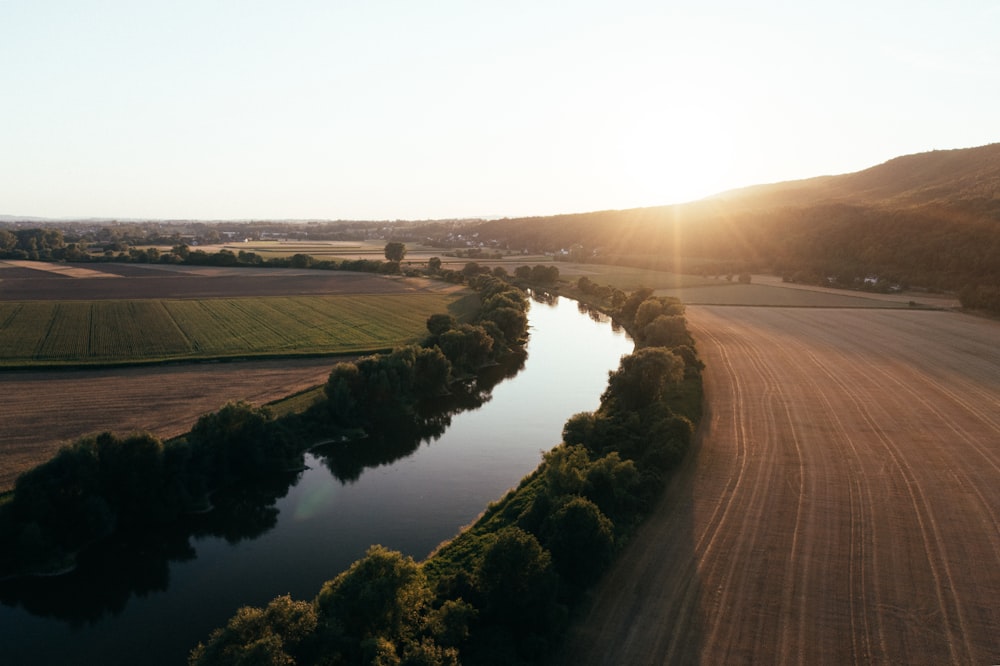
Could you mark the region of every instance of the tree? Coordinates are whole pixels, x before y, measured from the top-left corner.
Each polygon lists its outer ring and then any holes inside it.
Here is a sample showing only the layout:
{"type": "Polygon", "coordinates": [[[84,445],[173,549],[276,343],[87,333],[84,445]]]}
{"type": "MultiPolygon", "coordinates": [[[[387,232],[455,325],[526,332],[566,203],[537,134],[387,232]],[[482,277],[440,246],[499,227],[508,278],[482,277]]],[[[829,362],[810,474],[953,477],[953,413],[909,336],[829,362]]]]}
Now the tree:
{"type": "Polygon", "coordinates": [[[528,323],[526,314],[521,310],[510,307],[499,307],[490,312],[483,318],[483,322],[493,322],[503,334],[505,340],[509,343],[513,344],[525,338],[527,334],[528,323]]]}
{"type": "Polygon", "coordinates": [[[357,425],[359,418],[357,394],[361,383],[360,374],[356,363],[341,362],[335,365],[331,372],[325,387],[325,391],[329,413],[333,420],[341,426],[350,427],[357,425]]]}
{"type": "Polygon", "coordinates": [[[412,365],[413,369],[412,390],[416,399],[439,395],[447,391],[448,380],[451,375],[451,364],[438,347],[427,348],[415,347],[409,347],[413,353],[412,365]]]}
{"type": "Polygon", "coordinates": [[[386,259],[392,262],[400,262],[405,256],[407,252],[407,249],[405,244],[401,242],[388,242],[385,246],[384,251],[384,255],[386,259]]]}
{"type": "Polygon", "coordinates": [[[159,439],[147,433],[137,433],[122,439],[110,433],[104,433],[97,436],[96,441],[100,470],[102,496],[117,514],[119,527],[129,526],[152,520],[158,522],[171,518],[177,509],[163,502],[167,497],[165,490],[164,447],[159,439]]]}
{"type": "Polygon", "coordinates": [[[5,229],[0,229],[0,251],[6,252],[14,249],[18,240],[15,234],[5,229]]]}
{"type": "MultiPolygon", "coordinates": [[[[619,319],[626,322],[633,322],[636,316],[639,306],[653,295],[653,289],[645,287],[639,287],[625,298],[621,304],[617,314],[619,319]]],[[[616,295],[616,300],[621,298],[616,295]]]]}
{"type": "Polygon", "coordinates": [[[210,664],[236,664],[283,665],[296,663],[295,657],[299,644],[313,633],[317,625],[316,613],[311,603],[293,601],[287,594],[271,601],[265,609],[254,607],[243,607],[229,620],[224,628],[214,629],[207,644],[199,644],[192,652],[189,659],[190,666],[206,666],[210,664]]]}
{"type": "Polygon", "coordinates": [[[293,268],[309,268],[312,262],[312,258],[310,255],[302,253],[295,253],[289,260],[289,266],[293,268]]]}
{"type": "Polygon", "coordinates": [[[368,638],[379,637],[395,640],[409,636],[419,625],[433,596],[423,572],[413,559],[379,545],[369,547],[365,556],[351,565],[349,569],[324,584],[315,602],[321,624],[346,650],[368,638]]]}
{"type": "Polygon", "coordinates": [[[569,418],[564,425],[562,433],[563,442],[570,446],[577,445],[577,444],[587,446],[591,439],[594,433],[596,418],[595,414],[591,412],[582,412],[574,415],[569,418]]]}
{"type": "Polygon", "coordinates": [[[517,527],[507,527],[498,532],[494,541],[485,553],[477,571],[479,585],[486,598],[486,612],[493,618],[512,627],[536,628],[542,623],[555,589],[550,553],[542,547],[535,536],[517,527]]]}
{"type": "Polygon", "coordinates": [[[428,261],[428,271],[431,273],[437,273],[441,268],[442,264],[442,260],[438,257],[431,257],[428,261]]]}
{"type": "Polygon", "coordinates": [[[530,279],[534,282],[541,284],[550,284],[558,281],[559,271],[558,267],[554,266],[536,265],[531,270],[530,279]]]}
{"type": "Polygon", "coordinates": [[[684,360],[663,347],[649,347],[641,349],[621,359],[619,369],[609,374],[608,387],[602,396],[602,404],[612,400],[620,410],[626,411],[640,409],[660,400],[667,386],[682,382],[684,370],[684,360]]]}
{"type": "Polygon", "coordinates": [[[552,514],[546,526],[546,544],[550,551],[557,571],[570,583],[582,587],[596,580],[611,561],[614,547],[614,528],[612,523],[590,499],[578,496],[566,502],[552,514]]]}
{"type": "Polygon", "coordinates": [[[439,336],[439,347],[457,370],[468,372],[474,372],[490,360],[494,341],[482,326],[474,326],[466,324],[462,324],[445,332],[439,336]]]}
{"type": "Polygon", "coordinates": [[[230,482],[244,476],[249,476],[292,464],[298,455],[298,450],[293,440],[285,436],[267,408],[254,406],[242,401],[228,403],[217,412],[200,417],[187,437],[195,457],[213,485],[230,482]]]}
{"type": "Polygon", "coordinates": [[[636,311],[634,319],[634,326],[636,330],[640,330],[659,316],[664,314],[664,305],[658,298],[649,298],[641,303],[636,311]]]}
{"type": "Polygon", "coordinates": [[[455,318],[449,314],[439,313],[430,315],[427,320],[426,326],[430,334],[436,337],[453,328],[457,325],[455,318]]]}
{"type": "Polygon", "coordinates": [[[689,345],[692,341],[686,327],[686,322],[683,316],[675,315],[659,315],[641,329],[642,341],[649,347],[673,347],[683,345],[689,345]]]}

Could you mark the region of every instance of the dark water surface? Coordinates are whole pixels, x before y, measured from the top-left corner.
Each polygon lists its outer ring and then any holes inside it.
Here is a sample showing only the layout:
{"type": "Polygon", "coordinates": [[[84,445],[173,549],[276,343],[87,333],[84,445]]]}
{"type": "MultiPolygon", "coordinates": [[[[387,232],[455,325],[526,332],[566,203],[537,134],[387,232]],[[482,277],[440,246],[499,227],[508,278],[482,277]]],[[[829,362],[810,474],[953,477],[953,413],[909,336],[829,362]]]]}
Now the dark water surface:
{"type": "Polygon", "coordinates": [[[217,498],[215,510],[171,529],[123,539],[87,553],[77,570],[67,575],[0,584],[0,664],[184,664],[189,650],[244,605],[261,605],[286,592],[296,599],[312,599],[322,585],[363,555],[369,545],[379,543],[420,560],[470,522],[541,462],[541,453],[559,443],[562,426],[572,414],[597,408],[608,374],[633,347],[626,335],[580,310],[574,301],[559,299],[552,303],[533,302],[529,315],[531,335],[523,370],[494,386],[490,399],[478,409],[455,414],[441,437],[398,452],[351,463],[334,456],[306,455],[307,470],[217,498]]]}

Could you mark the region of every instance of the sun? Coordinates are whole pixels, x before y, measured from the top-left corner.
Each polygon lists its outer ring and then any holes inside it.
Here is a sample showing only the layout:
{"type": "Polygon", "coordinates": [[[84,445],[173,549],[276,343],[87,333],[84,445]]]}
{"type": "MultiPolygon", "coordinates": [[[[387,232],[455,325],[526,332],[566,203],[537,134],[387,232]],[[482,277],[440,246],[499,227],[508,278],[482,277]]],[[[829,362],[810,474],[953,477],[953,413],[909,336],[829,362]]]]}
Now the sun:
{"type": "Polygon", "coordinates": [[[633,122],[619,133],[617,150],[618,186],[621,193],[637,201],[637,205],[659,205],[685,202],[706,197],[727,188],[730,182],[726,146],[730,136],[718,114],[708,110],[666,106],[661,109],[648,109],[638,112],[631,118],[633,122]]]}

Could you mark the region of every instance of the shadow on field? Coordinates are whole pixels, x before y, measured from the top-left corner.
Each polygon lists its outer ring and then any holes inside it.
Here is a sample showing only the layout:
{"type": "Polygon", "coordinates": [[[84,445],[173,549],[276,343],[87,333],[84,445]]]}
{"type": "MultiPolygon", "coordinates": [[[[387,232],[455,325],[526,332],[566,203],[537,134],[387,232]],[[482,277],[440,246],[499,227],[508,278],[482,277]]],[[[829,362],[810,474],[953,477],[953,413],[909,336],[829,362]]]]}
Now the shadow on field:
{"type": "Polygon", "coordinates": [[[705,601],[712,591],[703,590],[698,572],[698,548],[706,545],[696,543],[693,493],[700,457],[705,454],[701,445],[712,418],[706,398],[702,425],[683,464],[674,474],[653,512],[641,526],[591,596],[590,602],[574,621],[561,652],[551,663],[560,666],[639,664],[698,664],[702,653],[705,601]]]}

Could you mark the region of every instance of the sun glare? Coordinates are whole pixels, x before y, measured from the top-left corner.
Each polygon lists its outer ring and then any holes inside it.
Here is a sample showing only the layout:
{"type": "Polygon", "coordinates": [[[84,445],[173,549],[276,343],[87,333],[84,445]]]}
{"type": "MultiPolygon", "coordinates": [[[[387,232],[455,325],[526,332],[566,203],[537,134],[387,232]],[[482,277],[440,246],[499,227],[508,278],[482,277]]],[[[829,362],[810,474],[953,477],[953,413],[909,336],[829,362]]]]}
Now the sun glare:
{"type": "Polygon", "coordinates": [[[658,205],[695,200],[715,193],[726,187],[726,170],[725,147],[727,135],[717,114],[684,107],[661,98],[654,108],[637,110],[632,124],[621,131],[618,148],[621,183],[624,189],[637,199],[635,205],[658,205]]]}

